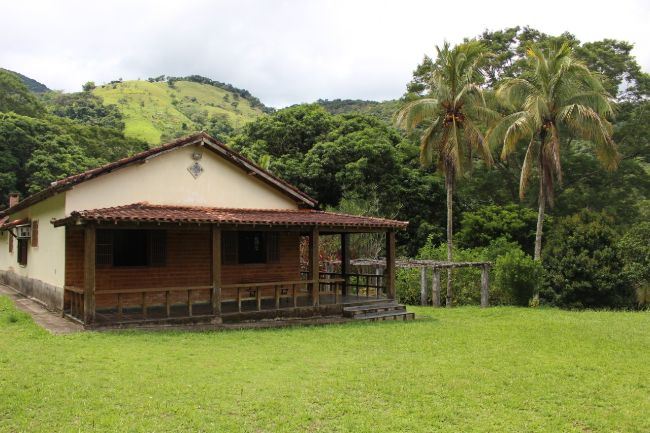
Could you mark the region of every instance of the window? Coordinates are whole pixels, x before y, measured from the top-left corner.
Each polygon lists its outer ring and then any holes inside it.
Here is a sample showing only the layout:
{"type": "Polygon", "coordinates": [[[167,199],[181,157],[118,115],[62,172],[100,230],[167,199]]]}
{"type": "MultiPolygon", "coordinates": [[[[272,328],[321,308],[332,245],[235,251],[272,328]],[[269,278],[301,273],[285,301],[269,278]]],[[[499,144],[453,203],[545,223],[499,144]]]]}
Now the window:
{"type": "Polygon", "coordinates": [[[238,260],[240,264],[259,263],[266,263],[267,254],[266,247],[266,238],[262,232],[239,232],[238,247],[238,260]]]}
{"type": "Polygon", "coordinates": [[[25,266],[27,265],[28,248],[29,244],[29,238],[19,238],[18,241],[18,249],[17,260],[20,265],[25,266]]]}
{"type": "Polygon", "coordinates": [[[117,267],[140,266],[164,266],[166,262],[166,254],[167,250],[166,239],[166,231],[162,230],[98,230],[96,241],[96,265],[111,265],[117,267]]]}
{"type": "Polygon", "coordinates": [[[248,264],[273,262],[279,260],[279,237],[277,232],[235,231],[224,231],[222,234],[222,264],[248,264]]]}
{"type": "Polygon", "coordinates": [[[34,247],[38,247],[38,230],[39,224],[38,220],[34,220],[31,224],[31,246],[34,247]]]}

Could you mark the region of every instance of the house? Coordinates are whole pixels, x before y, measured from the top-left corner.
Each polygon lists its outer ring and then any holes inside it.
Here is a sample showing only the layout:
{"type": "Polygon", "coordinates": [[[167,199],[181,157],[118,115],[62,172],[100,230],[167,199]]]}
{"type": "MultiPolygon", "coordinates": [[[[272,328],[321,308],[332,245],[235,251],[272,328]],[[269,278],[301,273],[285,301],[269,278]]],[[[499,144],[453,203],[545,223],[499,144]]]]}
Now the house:
{"type": "Polygon", "coordinates": [[[0,213],[0,281],[89,326],[153,322],[206,322],[331,314],[341,314],[345,305],[367,305],[369,300],[395,299],[395,231],[406,227],[406,222],[320,211],[316,200],[261,168],[205,133],[198,133],[53,183],[50,187],[20,201],[13,195],[8,208],[0,213]],[[350,272],[348,249],[350,233],[386,232],[387,265],[383,275],[363,275],[350,272]],[[340,238],[342,265],[338,273],[322,271],[319,262],[319,238],[330,234],[340,238]],[[308,265],[301,270],[300,242],[308,246],[308,265]]]}

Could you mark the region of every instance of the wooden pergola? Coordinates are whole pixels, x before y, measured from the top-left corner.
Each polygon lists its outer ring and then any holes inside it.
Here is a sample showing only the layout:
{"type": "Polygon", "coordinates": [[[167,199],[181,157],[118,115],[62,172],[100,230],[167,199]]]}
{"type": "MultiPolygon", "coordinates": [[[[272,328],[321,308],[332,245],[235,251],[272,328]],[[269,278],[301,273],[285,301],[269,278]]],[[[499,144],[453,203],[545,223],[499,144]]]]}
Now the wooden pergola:
{"type": "MultiPolygon", "coordinates": [[[[441,307],[440,280],[440,273],[442,269],[471,268],[481,268],[481,307],[489,307],[489,271],[492,266],[492,262],[455,262],[428,260],[406,259],[408,260],[395,260],[395,268],[419,268],[421,277],[420,284],[420,299],[421,305],[427,305],[427,270],[431,270],[432,274],[432,281],[431,290],[433,307],[441,307]]],[[[350,262],[354,266],[372,266],[386,268],[386,259],[357,259],[350,262]]],[[[446,297],[446,306],[451,306],[452,302],[449,292],[446,297]]]]}

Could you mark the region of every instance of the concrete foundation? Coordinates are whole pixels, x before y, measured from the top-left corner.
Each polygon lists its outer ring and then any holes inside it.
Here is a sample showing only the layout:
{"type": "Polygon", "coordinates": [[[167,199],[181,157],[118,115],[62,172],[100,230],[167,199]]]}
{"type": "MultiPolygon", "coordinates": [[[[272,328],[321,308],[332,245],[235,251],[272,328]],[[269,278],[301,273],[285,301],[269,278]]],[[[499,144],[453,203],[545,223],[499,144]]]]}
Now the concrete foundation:
{"type": "Polygon", "coordinates": [[[49,284],[39,280],[21,276],[11,271],[0,271],[0,283],[7,285],[24,295],[40,302],[48,309],[54,311],[61,311],[63,307],[63,289],[59,287],[49,284]]]}

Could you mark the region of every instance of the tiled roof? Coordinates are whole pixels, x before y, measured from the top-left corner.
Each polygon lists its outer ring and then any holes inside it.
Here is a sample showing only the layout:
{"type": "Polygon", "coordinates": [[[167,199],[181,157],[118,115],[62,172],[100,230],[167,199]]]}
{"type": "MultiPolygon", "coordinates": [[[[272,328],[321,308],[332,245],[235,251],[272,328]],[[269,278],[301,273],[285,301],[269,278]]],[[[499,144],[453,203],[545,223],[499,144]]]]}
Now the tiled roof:
{"type": "Polygon", "coordinates": [[[130,165],[143,162],[177,148],[195,144],[202,145],[218,154],[227,160],[249,173],[254,175],[263,182],[287,195],[302,206],[317,207],[317,201],[294,186],[263,169],[230,148],[218,140],[203,132],[194,134],[180,138],[165,144],[90,170],[51,183],[50,187],[26,198],[15,205],[0,212],[0,217],[9,215],[68,189],[77,184],[130,165]]]}
{"type": "Polygon", "coordinates": [[[390,228],[401,229],[407,226],[408,222],[372,217],[358,216],[307,209],[292,210],[272,209],[238,209],[158,205],[143,203],[137,203],[128,205],[72,212],[70,216],[53,222],[56,227],[71,223],[91,221],[96,222],[178,223],[207,223],[253,225],[286,226],[323,226],[333,228],[366,228],[373,229],[390,228]]]}

